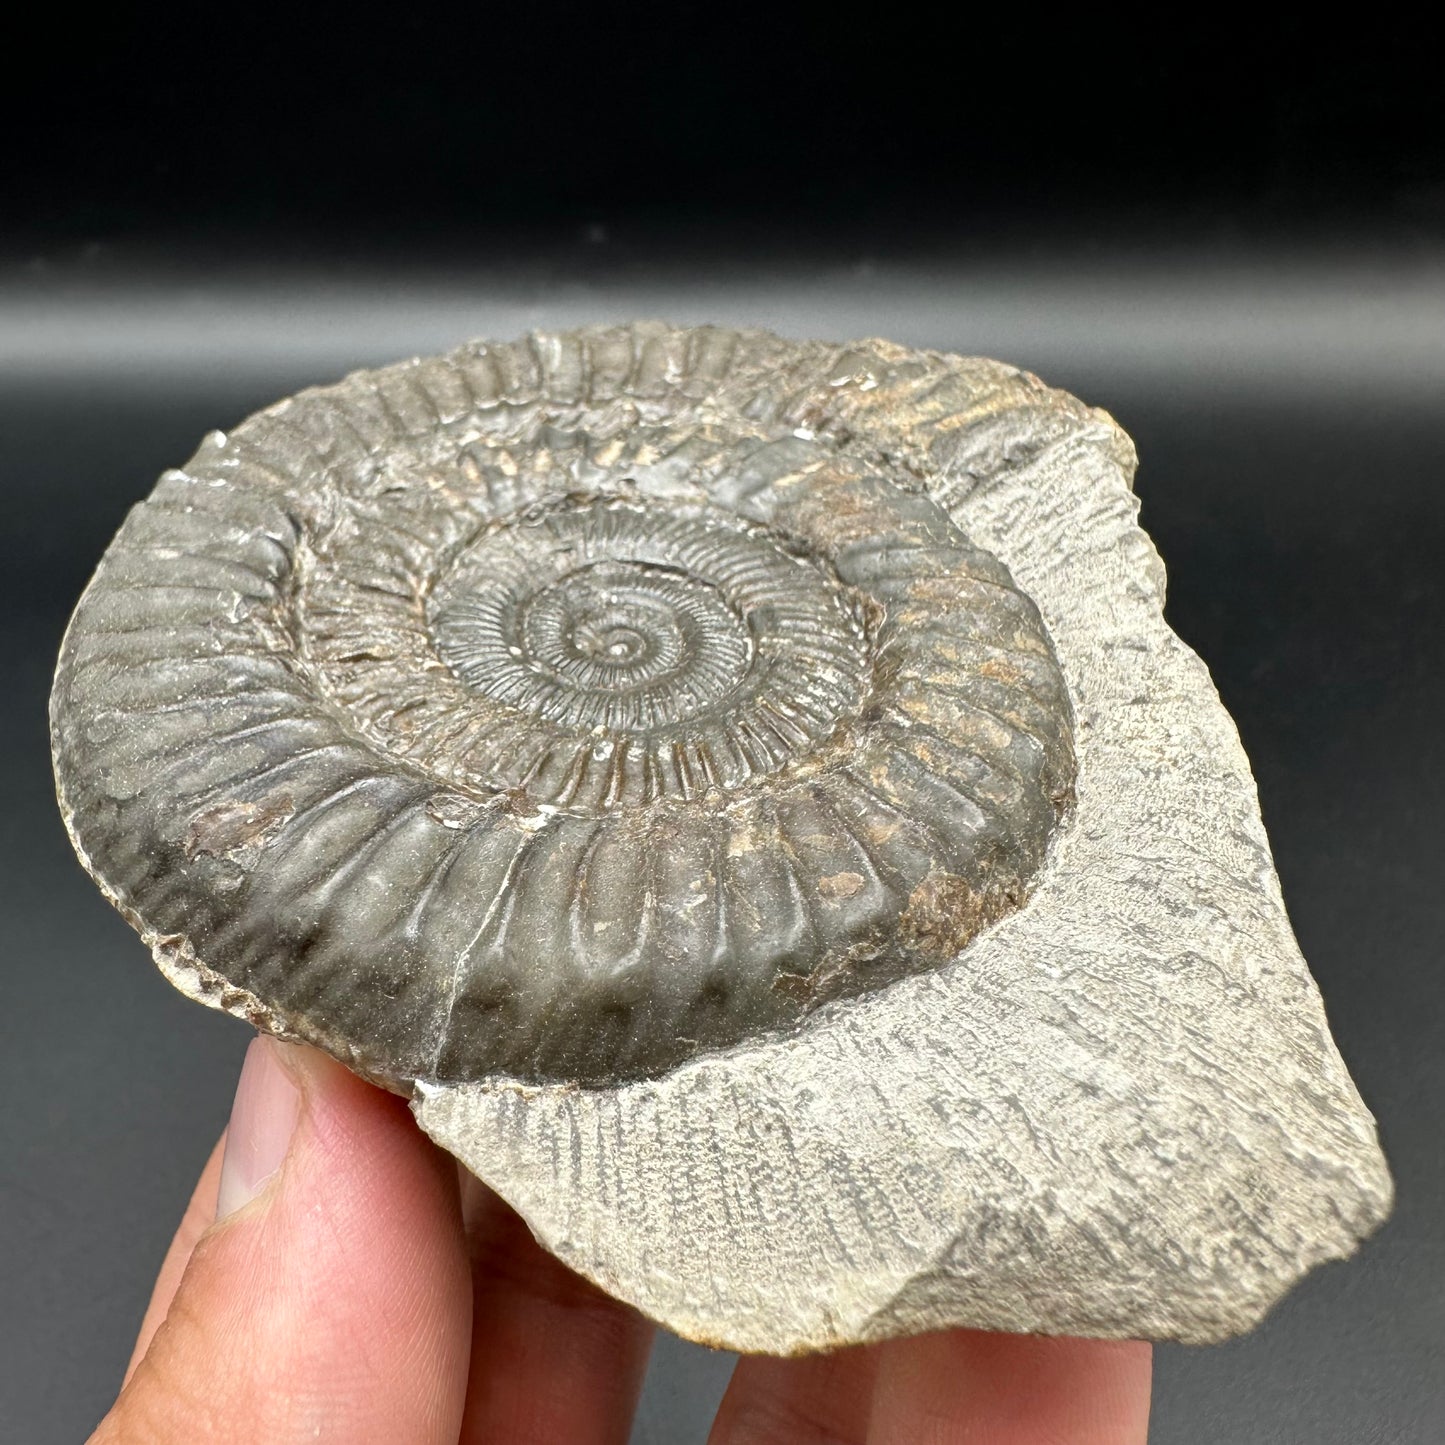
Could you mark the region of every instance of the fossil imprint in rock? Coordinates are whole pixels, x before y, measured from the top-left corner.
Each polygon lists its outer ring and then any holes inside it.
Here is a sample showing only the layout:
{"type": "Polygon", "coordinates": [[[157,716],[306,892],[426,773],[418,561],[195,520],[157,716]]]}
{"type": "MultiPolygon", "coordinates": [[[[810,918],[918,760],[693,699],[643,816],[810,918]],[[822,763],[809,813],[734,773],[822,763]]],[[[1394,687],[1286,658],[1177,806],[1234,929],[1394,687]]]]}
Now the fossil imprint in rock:
{"type": "Polygon", "coordinates": [[[1134,518],[1128,441],[1108,418],[1008,367],[889,345],[794,343],[763,333],[637,325],[470,346],[298,395],[219,435],[130,514],[75,613],[57,669],[51,720],[62,810],[82,860],[180,988],[411,1094],[420,1124],[515,1205],[561,1258],[680,1333],[739,1348],[791,1352],[953,1324],[1209,1340],[1247,1327],[1312,1263],[1348,1253],[1389,1211],[1390,1180],[1284,916],[1246,762],[1204,670],[1162,622],[1162,568],[1134,518]]]}

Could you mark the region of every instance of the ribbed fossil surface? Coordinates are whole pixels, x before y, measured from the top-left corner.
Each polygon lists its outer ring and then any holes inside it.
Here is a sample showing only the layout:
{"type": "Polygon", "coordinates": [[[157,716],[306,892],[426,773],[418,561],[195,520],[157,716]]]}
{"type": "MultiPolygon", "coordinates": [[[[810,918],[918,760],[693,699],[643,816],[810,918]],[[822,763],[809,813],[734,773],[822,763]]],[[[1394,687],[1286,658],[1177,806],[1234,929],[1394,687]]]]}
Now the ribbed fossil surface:
{"type": "Polygon", "coordinates": [[[1245,753],[1203,666],[1163,621],[1164,569],[1136,520],[1132,445],[1108,417],[1008,366],[888,344],[793,342],[762,333],[636,325],[475,345],[306,392],[210,439],[131,513],[78,608],[60,658],[51,717],[62,810],[83,860],[188,995],[326,1049],[410,1096],[420,1126],[510,1202],[563,1261],[680,1334],[740,1349],[788,1354],[952,1326],[1206,1341],[1250,1328],[1307,1269],[1350,1252],[1390,1211],[1391,1178],[1289,926],[1245,753]]]}
{"type": "MultiPolygon", "coordinates": [[[[78,609],[62,654],[54,708],[57,766],[72,831],[103,884],[152,941],[197,961],[284,1026],[387,1080],[470,1080],[493,1074],[594,1083],[653,1074],[701,1051],[797,1024],[815,1006],[953,958],[978,930],[1022,903],[1073,788],[1070,704],[1040,614],[997,559],[971,543],[908,470],[869,440],[864,376],[847,352],[710,329],[626,328],[467,348],[305,393],[214,437],[129,516],[78,609]]],[[[946,373],[928,387],[940,409],[960,402],[946,373]]]]}

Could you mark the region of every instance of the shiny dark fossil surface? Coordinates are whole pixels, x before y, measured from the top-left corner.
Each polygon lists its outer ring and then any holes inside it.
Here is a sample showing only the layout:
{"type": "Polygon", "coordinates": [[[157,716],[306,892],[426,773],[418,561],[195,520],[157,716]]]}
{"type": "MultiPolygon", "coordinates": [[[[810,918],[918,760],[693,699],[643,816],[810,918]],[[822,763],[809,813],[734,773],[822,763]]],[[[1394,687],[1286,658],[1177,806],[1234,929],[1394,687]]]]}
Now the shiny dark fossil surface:
{"type": "MultiPolygon", "coordinates": [[[[474,345],[305,392],[216,435],[129,514],[77,610],[63,648],[51,707],[62,808],[83,860],[182,987],[267,1027],[313,1041],[383,1081],[471,1081],[491,1075],[599,1085],[658,1074],[700,1053],[801,1024],[816,1007],[953,959],[978,931],[1021,905],[1073,793],[1072,709],[1040,614],[997,559],[969,542],[899,454],[869,433],[866,354],[752,333],[640,325],[474,345]]],[[[971,400],[967,375],[923,380],[958,412],[971,400]]]]}

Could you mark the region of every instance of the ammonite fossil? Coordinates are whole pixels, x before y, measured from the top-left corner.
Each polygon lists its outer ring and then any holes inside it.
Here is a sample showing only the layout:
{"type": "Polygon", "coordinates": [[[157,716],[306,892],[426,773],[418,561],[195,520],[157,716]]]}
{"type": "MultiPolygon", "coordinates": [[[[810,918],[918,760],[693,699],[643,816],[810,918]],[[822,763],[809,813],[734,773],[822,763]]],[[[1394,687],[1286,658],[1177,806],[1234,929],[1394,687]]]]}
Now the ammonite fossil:
{"type": "Polygon", "coordinates": [[[707,331],[656,337],[640,348],[627,332],[481,348],[303,395],[208,443],[128,518],[75,616],[55,697],[60,778],[77,841],[117,898],[162,948],[180,947],[286,1028],[389,1080],[462,1081],[497,1074],[592,1083],[645,1075],[767,1029],[789,1027],[822,1002],[952,958],[981,927],[1021,902],[1073,787],[1070,704],[1040,614],[997,559],[973,544],[902,467],[799,425],[780,436],[755,372],[729,374],[735,339],[707,331]]]}
{"type": "MultiPolygon", "coordinates": [[[[1274,1054],[1311,1074],[1307,1154],[1366,1182],[1342,1204],[1289,1183],[1253,1196],[1273,1211],[1294,1200],[1292,1259],[1341,1252],[1378,1217],[1389,1186],[1338,1058],[1320,1053],[1317,1007],[1283,919],[1243,757],[1201,670],[1159,619],[1162,573],[1133,517],[1127,441],[1108,420],[1010,368],[880,344],[792,343],[763,333],[637,325],[474,345],[304,393],[217,434],[130,514],[76,611],[60,659],[51,712],[61,807],[82,859],[182,989],[272,1030],[312,1042],[416,1100],[421,1123],[499,1188],[568,1261],[684,1332],[748,1348],[793,1349],[951,1323],[1205,1337],[1241,1326],[1294,1276],[1276,1262],[1221,1305],[1211,1263],[1160,1307],[1137,1281],[1168,1258],[1137,1219],[1127,1247],[1085,1205],[1064,1157],[1102,1150],[1095,1168],[1177,1186],[1147,1162],[1151,1107],[1183,1099],[1202,1154],[1226,1155],[1258,1101],[1260,1029],[1301,1030],[1274,1054]],[[1275,986],[1289,978],[1290,1009],[1245,1011],[1207,1064],[1187,1031],[1275,986]],[[776,1145],[739,1142],[742,1117],[775,1120],[776,1145]],[[683,1157],[693,1199],[684,1220],[670,1173],[683,1157]],[[600,1204],[588,1181],[632,1179],[600,1204]]],[[[1199,1185],[1197,1231],[1241,1231],[1214,1185],[1199,1185]]]]}

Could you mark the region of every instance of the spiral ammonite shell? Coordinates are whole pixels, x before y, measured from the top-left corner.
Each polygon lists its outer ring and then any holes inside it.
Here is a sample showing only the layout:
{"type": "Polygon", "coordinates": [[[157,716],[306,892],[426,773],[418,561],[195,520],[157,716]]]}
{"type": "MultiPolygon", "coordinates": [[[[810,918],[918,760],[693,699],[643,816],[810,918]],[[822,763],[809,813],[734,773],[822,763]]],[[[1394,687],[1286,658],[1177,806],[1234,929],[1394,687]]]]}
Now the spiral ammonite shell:
{"type": "MultiPolygon", "coordinates": [[[[658,1074],[699,1053],[803,1024],[820,1005],[953,960],[977,932],[1022,905],[1073,790],[1071,706],[1041,615],[999,560],[969,541],[921,482],[917,464],[868,410],[878,353],[723,330],[632,326],[477,345],[301,394],[208,441],[132,512],[101,563],[66,636],[52,703],[55,759],[66,818],[84,862],[189,991],[329,1050],[384,1081],[468,1081],[491,1075],[597,1085],[658,1074]]],[[[976,397],[935,358],[918,365],[917,414],[963,415],[976,397]]]]}

